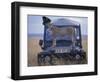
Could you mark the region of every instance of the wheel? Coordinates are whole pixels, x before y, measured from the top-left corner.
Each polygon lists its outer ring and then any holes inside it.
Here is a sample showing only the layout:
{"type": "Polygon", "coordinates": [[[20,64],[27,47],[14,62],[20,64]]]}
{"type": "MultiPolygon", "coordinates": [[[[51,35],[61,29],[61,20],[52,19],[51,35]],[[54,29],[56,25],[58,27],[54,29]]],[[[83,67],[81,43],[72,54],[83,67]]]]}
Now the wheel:
{"type": "Polygon", "coordinates": [[[76,54],[75,59],[77,60],[81,59],[81,56],[78,54],[76,54]]]}
{"type": "Polygon", "coordinates": [[[51,58],[52,56],[51,61],[52,66],[53,65],[57,65],[60,58],[56,57],[58,56],[52,55],[51,58]]]}
{"type": "Polygon", "coordinates": [[[50,65],[51,63],[51,57],[47,55],[47,56],[44,57],[44,64],[46,65],[50,65]]]}
{"type": "Polygon", "coordinates": [[[81,56],[78,54],[76,54],[74,58],[74,62],[72,63],[76,64],[80,64],[82,60],[81,61],[81,56]]]}
{"type": "Polygon", "coordinates": [[[38,61],[37,61],[39,66],[50,65],[52,64],[52,59],[51,55],[43,53],[39,53],[38,56],[37,60],[38,59],[38,61]]]}
{"type": "Polygon", "coordinates": [[[75,59],[77,64],[83,64],[87,62],[86,58],[86,54],[80,54],[82,55],[76,54],[75,59]]]}

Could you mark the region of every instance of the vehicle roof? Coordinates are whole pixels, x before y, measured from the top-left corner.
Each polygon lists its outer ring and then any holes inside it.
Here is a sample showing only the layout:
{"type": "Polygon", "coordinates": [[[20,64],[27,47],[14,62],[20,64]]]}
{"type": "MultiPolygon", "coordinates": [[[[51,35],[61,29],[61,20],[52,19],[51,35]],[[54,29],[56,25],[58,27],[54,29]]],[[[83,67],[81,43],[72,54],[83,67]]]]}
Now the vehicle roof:
{"type": "Polygon", "coordinates": [[[65,26],[63,27],[70,26],[77,26],[81,25],[77,22],[69,19],[61,18],[60,19],[54,20],[52,23],[52,25],[60,27],[62,27],[65,26]]]}

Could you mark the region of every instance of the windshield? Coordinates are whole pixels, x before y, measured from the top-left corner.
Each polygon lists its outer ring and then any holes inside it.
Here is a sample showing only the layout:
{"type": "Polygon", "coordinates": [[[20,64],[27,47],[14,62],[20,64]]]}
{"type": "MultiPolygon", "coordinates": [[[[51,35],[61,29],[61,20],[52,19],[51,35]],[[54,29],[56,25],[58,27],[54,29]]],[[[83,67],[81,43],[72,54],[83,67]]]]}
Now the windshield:
{"type": "Polygon", "coordinates": [[[54,44],[52,43],[56,44],[56,46],[70,46],[74,40],[75,38],[75,28],[71,27],[55,27],[53,28],[48,28],[46,31],[46,41],[49,46],[52,45],[54,44]],[[54,42],[55,42],[56,43],[54,43],[54,42]]]}
{"type": "MultiPolygon", "coordinates": [[[[72,41],[70,40],[57,40],[56,43],[55,47],[64,47],[71,46],[72,45],[72,41]]],[[[45,47],[51,47],[53,43],[53,41],[46,41],[45,47]]]]}

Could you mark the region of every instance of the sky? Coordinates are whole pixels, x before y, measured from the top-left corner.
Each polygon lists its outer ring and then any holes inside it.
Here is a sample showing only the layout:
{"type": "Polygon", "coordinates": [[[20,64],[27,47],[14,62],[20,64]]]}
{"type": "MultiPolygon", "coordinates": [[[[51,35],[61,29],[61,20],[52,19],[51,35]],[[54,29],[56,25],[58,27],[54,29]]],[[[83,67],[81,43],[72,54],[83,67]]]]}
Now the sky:
{"type": "MultiPolygon", "coordinates": [[[[28,15],[27,19],[28,21],[28,35],[41,34],[45,33],[44,32],[44,27],[42,23],[43,21],[42,20],[42,16],[32,15],[28,15]]],[[[51,19],[51,21],[53,21],[57,19],[62,18],[69,19],[77,22],[80,23],[81,27],[81,31],[82,35],[87,35],[88,33],[87,34],[88,30],[88,18],[86,17],[69,17],[65,16],[67,17],[62,16],[64,17],[60,16],[45,16],[51,19]]]]}

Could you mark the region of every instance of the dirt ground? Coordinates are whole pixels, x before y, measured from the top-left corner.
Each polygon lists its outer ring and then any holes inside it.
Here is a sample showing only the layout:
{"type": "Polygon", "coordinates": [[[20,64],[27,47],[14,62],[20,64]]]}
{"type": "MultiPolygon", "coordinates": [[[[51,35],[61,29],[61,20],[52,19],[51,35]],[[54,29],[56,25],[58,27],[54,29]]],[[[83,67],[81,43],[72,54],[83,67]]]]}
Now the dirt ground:
{"type": "MultiPolygon", "coordinates": [[[[38,37],[34,37],[30,36],[32,37],[28,37],[28,64],[29,68],[31,66],[38,66],[37,59],[37,54],[42,51],[38,43],[39,43],[40,38],[38,37]]],[[[86,51],[87,54],[88,50],[87,43],[88,45],[87,41],[87,37],[86,36],[82,36],[82,44],[84,51],[86,51]]],[[[64,62],[66,61],[63,61],[63,59],[55,61],[57,62],[57,65],[61,65],[65,64],[64,62]]],[[[70,61],[69,61],[66,63],[66,65],[71,64],[75,64],[73,63],[70,61]]],[[[88,63],[86,62],[88,61],[84,60],[83,64],[88,63]]]]}

